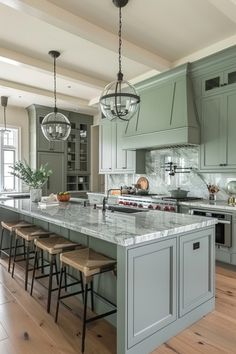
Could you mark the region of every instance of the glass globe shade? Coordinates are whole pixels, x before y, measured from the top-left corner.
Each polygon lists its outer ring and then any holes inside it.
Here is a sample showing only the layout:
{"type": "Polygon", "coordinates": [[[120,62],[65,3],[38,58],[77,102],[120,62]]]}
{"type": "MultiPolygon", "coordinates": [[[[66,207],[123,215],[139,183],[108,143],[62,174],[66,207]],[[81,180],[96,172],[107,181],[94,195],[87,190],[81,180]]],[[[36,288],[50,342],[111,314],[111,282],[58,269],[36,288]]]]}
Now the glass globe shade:
{"type": "Polygon", "coordinates": [[[140,98],[137,93],[135,89],[129,82],[122,80],[116,80],[107,85],[104,90],[100,98],[100,104],[101,110],[104,115],[107,119],[112,120],[118,118],[125,121],[129,121],[135,114],[139,108],[140,98]]]}
{"type": "Polygon", "coordinates": [[[67,139],[69,135],[71,130],[71,126],[70,122],[66,116],[59,112],[51,112],[45,116],[41,124],[41,128],[44,135],[47,140],[52,141],[58,141],[65,140],[67,139]]]}

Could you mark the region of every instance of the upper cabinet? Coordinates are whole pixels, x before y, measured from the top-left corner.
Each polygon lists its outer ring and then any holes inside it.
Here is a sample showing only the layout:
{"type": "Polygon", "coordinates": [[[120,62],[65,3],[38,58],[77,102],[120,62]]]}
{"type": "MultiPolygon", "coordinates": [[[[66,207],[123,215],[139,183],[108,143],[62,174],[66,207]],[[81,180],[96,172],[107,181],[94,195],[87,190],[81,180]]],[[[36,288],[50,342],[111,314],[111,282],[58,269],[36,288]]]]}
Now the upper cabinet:
{"type": "Polygon", "coordinates": [[[202,95],[206,95],[215,93],[222,92],[222,89],[233,88],[232,85],[235,85],[234,89],[235,87],[236,89],[236,66],[234,66],[229,68],[226,70],[220,71],[213,72],[215,73],[208,74],[201,79],[201,85],[202,95]]]}
{"type": "Polygon", "coordinates": [[[202,139],[200,161],[202,170],[231,170],[236,168],[236,156],[235,152],[236,146],[235,134],[236,128],[236,92],[230,92],[205,98],[202,101],[202,117],[201,130],[202,134],[201,138],[202,139]]]}
{"type": "Polygon", "coordinates": [[[195,94],[195,98],[201,124],[200,168],[202,171],[216,172],[231,171],[235,172],[236,166],[236,157],[235,153],[236,145],[235,135],[236,123],[236,67],[235,63],[236,59],[236,47],[234,47],[200,60],[192,64],[192,77],[195,94]]]}
{"type": "Polygon", "coordinates": [[[99,127],[99,169],[100,173],[145,173],[145,150],[137,151],[127,150],[123,148],[123,138],[126,127],[125,122],[113,122],[103,119],[99,127]]]}

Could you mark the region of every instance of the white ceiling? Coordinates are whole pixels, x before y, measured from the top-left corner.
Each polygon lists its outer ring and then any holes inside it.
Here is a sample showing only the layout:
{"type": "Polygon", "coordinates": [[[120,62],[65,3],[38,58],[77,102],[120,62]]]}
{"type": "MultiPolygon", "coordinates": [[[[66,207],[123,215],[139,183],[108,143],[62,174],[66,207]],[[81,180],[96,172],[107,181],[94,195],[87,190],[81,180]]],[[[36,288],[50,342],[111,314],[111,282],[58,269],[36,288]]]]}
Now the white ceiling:
{"type": "MultiPolygon", "coordinates": [[[[118,10],[110,0],[0,0],[0,95],[9,95],[9,105],[15,105],[25,107],[33,103],[53,106],[52,93],[53,80],[52,71],[52,60],[48,54],[49,49],[59,50],[61,55],[57,62],[57,74],[58,105],[64,108],[89,112],[93,112],[89,102],[100,95],[102,88],[110,81],[115,79],[117,70],[117,44],[118,10]],[[15,60],[14,65],[2,61],[1,58],[15,60]]],[[[123,10],[123,69],[126,79],[136,82],[140,79],[189,60],[194,60],[236,43],[236,0],[130,0],[128,4],[123,10]]]]}

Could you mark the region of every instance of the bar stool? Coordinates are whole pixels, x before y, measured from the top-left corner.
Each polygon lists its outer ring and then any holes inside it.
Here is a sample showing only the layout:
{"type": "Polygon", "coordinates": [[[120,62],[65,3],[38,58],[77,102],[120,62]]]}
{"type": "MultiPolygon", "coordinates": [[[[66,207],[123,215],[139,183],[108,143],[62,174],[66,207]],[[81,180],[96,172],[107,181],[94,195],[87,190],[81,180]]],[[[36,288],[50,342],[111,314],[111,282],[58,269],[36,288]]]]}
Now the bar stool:
{"type": "MultiPolygon", "coordinates": [[[[52,292],[58,290],[58,288],[52,288],[53,276],[56,275],[58,285],[59,281],[58,276],[59,272],[57,271],[56,260],[57,256],[63,251],[75,249],[76,247],[80,247],[82,246],[65,238],[59,235],[53,234],[49,238],[45,239],[34,239],[35,247],[35,254],[32,279],[30,295],[32,296],[33,292],[34,282],[35,279],[41,279],[47,277],[49,278],[48,285],[47,309],[47,312],[50,313],[51,301],[51,296],[52,292]],[[49,260],[49,274],[41,275],[37,276],[35,275],[38,261],[38,254],[40,249],[40,253],[41,257],[45,257],[44,256],[43,252],[46,252],[49,260]],[[54,265],[55,267],[55,274],[54,271],[54,265]]],[[[66,275],[65,273],[65,288],[67,288],[66,275]]],[[[67,285],[69,286],[74,285],[74,283],[67,285]]]]}
{"type": "MultiPolygon", "coordinates": [[[[0,250],[0,254],[2,258],[2,254],[6,255],[9,259],[8,260],[8,272],[10,272],[12,254],[13,246],[13,240],[15,233],[15,229],[18,228],[23,228],[32,226],[33,225],[23,220],[19,220],[15,221],[1,221],[1,225],[2,231],[1,230],[0,250]],[[3,248],[3,244],[4,236],[7,235],[5,231],[9,231],[10,243],[9,247],[7,247],[3,248]]],[[[25,248],[24,244],[19,246],[20,249],[20,247],[24,247],[24,253],[22,254],[25,254],[25,248]]]]}
{"type": "Polygon", "coordinates": [[[63,273],[66,271],[66,267],[69,266],[77,270],[82,274],[85,287],[84,294],[83,326],[82,332],[81,350],[84,354],[85,344],[86,324],[117,312],[116,305],[111,302],[107,299],[95,292],[93,288],[93,277],[100,274],[111,271],[116,272],[116,261],[101,254],[96,252],[89,248],[86,248],[67,252],[60,255],[61,267],[59,286],[58,293],[56,312],[55,317],[55,322],[57,322],[58,318],[59,305],[62,299],[72,296],[76,295],[78,293],[74,293],[63,295],[61,295],[63,273]],[[91,306],[92,312],[94,309],[94,302],[93,295],[94,293],[98,296],[110,303],[115,309],[105,313],[95,316],[91,318],[87,319],[87,299],[88,291],[92,292],[91,293],[91,306]],[[90,288],[87,287],[90,282],[90,288]]]}
{"type": "MultiPolygon", "coordinates": [[[[25,260],[25,289],[27,292],[28,282],[28,275],[29,271],[34,269],[29,269],[29,261],[30,259],[34,259],[34,257],[30,257],[30,253],[34,252],[33,251],[33,248],[31,252],[30,251],[30,247],[31,249],[34,245],[33,241],[37,238],[44,237],[48,237],[53,233],[51,232],[43,229],[34,225],[32,227],[22,228],[15,227],[15,248],[13,261],[12,270],[12,277],[14,277],[15,264],[18,262],[23,262],[21,261],[25,260]],[[17,254],[18,240],[22,239],[25,245],[25,257],[22,259],[17,259],[18,255],[17,254]]],[[[43,271],[44,267],[43,262],[41,268],[43,271]]]]}

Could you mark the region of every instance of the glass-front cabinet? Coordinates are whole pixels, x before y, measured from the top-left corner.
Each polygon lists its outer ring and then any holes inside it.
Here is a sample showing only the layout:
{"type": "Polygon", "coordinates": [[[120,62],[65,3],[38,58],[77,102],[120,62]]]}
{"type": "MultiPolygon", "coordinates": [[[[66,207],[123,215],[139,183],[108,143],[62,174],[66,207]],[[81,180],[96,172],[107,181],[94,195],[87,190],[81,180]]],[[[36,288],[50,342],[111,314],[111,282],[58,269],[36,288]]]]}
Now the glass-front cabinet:
{"type": "Polygon", "coordinates": [[[210,74],[209,74],[203,78],[202,83],[202,92],[204,96],[204,94],[213,93],[218,89],[225,87],[231,88],[231,84],[232,85],[236,84],[236,68],[235,66],[221,72],[217,72],[210,74]]]}
{"type": "Polygon", "coordinates": [[[67,191],[88,191],[90,186],[90,129],[92,122],[92,116],[90,121],[86,116],[79,117],[80,114],[72,113],[70,117],[71,125],[71,133],[67,141],[67,191]]]}

